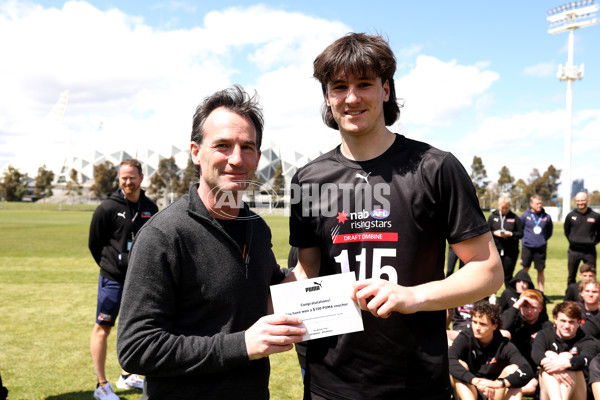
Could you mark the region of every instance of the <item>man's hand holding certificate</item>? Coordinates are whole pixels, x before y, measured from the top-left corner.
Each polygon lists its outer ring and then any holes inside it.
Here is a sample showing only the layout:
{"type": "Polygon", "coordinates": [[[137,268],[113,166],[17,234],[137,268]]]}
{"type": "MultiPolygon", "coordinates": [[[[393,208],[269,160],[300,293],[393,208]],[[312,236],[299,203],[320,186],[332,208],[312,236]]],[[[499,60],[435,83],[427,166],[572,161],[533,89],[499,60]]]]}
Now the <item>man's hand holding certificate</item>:
{"type": "Polygon", "coordinates": [[[353,272],[314,278],[271,286],[271,294],[275,313],[285,314],[300,317],[308,332],[303,336],[303,340],[308,340],[364,330],[361,311],[351,298],[353,281],[355,283],[355,276],[353,272]]]}

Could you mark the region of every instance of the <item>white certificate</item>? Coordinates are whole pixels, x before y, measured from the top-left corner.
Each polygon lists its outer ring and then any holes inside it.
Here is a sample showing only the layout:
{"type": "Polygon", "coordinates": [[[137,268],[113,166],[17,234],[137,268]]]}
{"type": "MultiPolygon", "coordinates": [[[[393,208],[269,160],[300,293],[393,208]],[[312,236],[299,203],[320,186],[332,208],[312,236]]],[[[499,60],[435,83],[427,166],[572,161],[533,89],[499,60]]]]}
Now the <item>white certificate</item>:
{"type": "Polygon", "coordinates": [[[308,340],[364,330],[361,312],[359,308],[350,297],[352,292],[352,283],[356,280],[354,272],[339,274],[270,286],[274,310],[274,313],[292,315],[301,318],[307,331],[303,339],[308,340]]]}

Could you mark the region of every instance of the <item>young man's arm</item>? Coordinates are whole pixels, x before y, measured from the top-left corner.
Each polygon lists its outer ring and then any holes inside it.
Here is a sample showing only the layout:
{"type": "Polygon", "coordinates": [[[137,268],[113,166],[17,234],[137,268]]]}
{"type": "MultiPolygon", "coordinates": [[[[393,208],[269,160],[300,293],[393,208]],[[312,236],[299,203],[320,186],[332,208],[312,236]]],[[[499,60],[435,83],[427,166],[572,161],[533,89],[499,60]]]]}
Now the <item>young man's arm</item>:
{"type": "Polygon", "coordinates": [[[393,312],[408,313],[441,310],[475,302],[496,292],[503,282],[503,272],[498,252],[490,232],[483,234],[451,246],[459,258],[465,262],[465,266],[444,280],[434,281],[412,287],[406,287],[391,283],[385,280],[363,280],[355,283],[353,297],[356,302],[363,310],[370,311],[373,315],[386,318],[393,312]]]}
{"type": "Polygon", "coordinates": [[[304,248],[298,248],[298,262],[288,275],[282,282],[282,283],[300,280],[317,277],[319,273],[321,258],[321,252],[319,246],[304,248]]]}

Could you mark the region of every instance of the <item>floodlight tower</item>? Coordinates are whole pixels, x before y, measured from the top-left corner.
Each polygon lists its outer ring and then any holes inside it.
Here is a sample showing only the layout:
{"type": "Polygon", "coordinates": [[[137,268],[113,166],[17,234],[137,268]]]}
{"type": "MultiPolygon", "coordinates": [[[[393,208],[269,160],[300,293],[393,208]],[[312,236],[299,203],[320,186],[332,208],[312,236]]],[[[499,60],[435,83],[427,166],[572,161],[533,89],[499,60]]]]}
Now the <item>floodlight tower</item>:
{"type": "Polygon", "coordinates": [[[557,76],[560,80],[567,82],[566,106],[566,122],[565,145],[564,155],[565,161],[563,183],[563,192],[562,219],[564,220],[571,207],[571,146],[572,124],[572,113],[573,81],[582,79],[584,71],[584,63],[579,66],[573,66],[573,59],[574,31],[579,28],[582,28],[594,25],[598,23],[594,13],[599,9],[598,4],[594,4],[594,0],[582,0],[575,2],[570,2],[547,11],[548,33],[555,34],[569,31],[568,46],[568,59],[565,66],[559,65],[557,76]]]}

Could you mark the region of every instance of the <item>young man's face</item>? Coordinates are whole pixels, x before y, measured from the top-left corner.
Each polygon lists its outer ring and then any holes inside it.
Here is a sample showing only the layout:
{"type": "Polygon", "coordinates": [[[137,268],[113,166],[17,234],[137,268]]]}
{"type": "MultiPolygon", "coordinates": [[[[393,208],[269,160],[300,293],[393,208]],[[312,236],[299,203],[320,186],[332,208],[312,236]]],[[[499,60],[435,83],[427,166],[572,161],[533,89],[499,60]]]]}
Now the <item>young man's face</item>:
{"type": "Polygon", "coordinates": [[[390,93],[389,82],[382,83],[381,78],[372,76],[358,77],[340,74],[334,81],[327,84],[326,102],[331,108],[333,116],[342,134],[357,135],[367,134],[385,128],[385,123],[383,103],[389,100],[390,93]]]}
{"type": "Polygon", "coordinates": [[[591,305],[594,304],[598,304],[599,299],[600,295],[600,291],[597,286],[593,283],[587,283],[584,287],[580,294],[580,296],[584,303],[591,305]]]}
{"type": "Polygon", "coordinates": [[[523,303],[520,308],[520,312],[526,322],[533,325],[537,321],[542,310],[542,305],[538,300],[526,297],[523,303]]]}
{"type": "Polygon", "coordinates": [[[515,284],[515,291],[516,289],[517,293],[521,293],[528,289],[529,289],[529,283],[525,281],[521,280],[518,280],[515,284]]]}
{"type": "Polygon", "coordinates": [[[560,338],[565,340],[572,339],[576,334],[577,330],[579,327],[579,322],[577,319],[568,317],[565,313],[559,312],[555,319],[556,333],[560,338]]]}
{"type": "Polygon", "coordinates": [[[139,173],[138,169],[136,167],[125,164],[120,166],[119,173],[119,185],[123,192],[127,198],[135,196],[140,192],[141,188],[141,183],[143,179],[143,175],[139,173]]]}
{"type": "Polygon", "coordinates": [[[586,272],[583,272],[579,274],[580,280],[584,281],[589,280],[596,280],[596,274],[590,271],[586,272]]]}
{"type": "Polygon", "coordinates": [[[471,321],[472,330],[475,338],[481,342],[485,344],[489,343],[492,340],[494,332],[499,326],[496,324],[492,324],[488,316],[481,314],[473,314],[471,321]]]}
{"type": "Polygon", "coordinates": [[[210,190],[216,195],[218,191],[235,193],[245,190],[253,176],[259,162],[260,152],[257,148],[256,137],[256,130],[251,120],[222,107],[211,112],[205,122],[203,129],[203,139],[200,145],[192,143],[191,148],[192,159],[195,164],[200,166],[200,182],[201,188],[210,190]]]}

